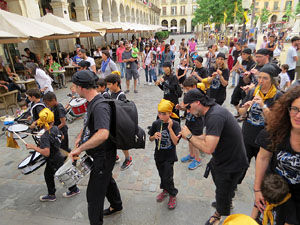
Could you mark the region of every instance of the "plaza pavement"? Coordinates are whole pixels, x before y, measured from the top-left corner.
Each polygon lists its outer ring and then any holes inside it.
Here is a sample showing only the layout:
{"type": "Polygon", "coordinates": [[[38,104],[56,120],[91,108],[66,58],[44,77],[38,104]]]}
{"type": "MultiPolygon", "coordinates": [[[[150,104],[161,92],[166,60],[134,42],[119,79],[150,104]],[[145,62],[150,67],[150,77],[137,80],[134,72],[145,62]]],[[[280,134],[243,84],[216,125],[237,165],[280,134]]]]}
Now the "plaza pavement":
{"type": "MultiPolygon", "coordinates": [[[[123,153],[118,151],[121,158],[121,163],[115,166],[113,173],[121,192],[124,209],[121,213],[104,219],[104,224],[109,225],[117,224],[122,225],[189,225],[204,224],[214,211],[210,205],[214,198],[214,185],[210,175],[208,179],[203,178],[205,167],[210,158],[208,155],[202,156],[202,166],[193,171],[187,169],[188,164],[184,164],[180,162],[175,163],[175,185],[179,190],[176,210],[169,211],[167,207],[168,199],[161,203],[157,203],[155,197],[160,192],[159,185],[160,181],[153,157],[154,149],[154,143],[149,141],[147,136],[146,149],[130,150],[133,160],[133,165],[125,171],[120,171],[120,165],[124,159],[123,153]]],[[[62,194],[65,190],[57,181],[57,202],[39,202],[39,196],[47,193],[43,175],[44,167],[29,175],[25,176],[17,169],[18,164],[27,156],[28,152],[22,142],[18,141],[21,149],[13,149],[5,147],[6,139],[3,135],[0,139],[1,152],[0,161],[0,225],[78,225],[89,224],[86,199],[87,176],[79,185],[81,194],[69,199],[62,198],[62,194]]],[[[144,86],[144,73],[141,73],[141,83],[138,87],[139,94],[133,94],[133,88],[126,98],[135,102],[139,113],[139,125],[146,130],[156,118],[157,106],[164,93],[157,86],[144,86]]],[[[231,213],[239,213],[250,214],[254,199],[253,189],[254,171],[254,164],[253,162],[242,185],[238,187],[234,201],[235,207],[231,213]]],[[[82,127],[83,121],[79,120],[69,125],[69,131],[70,147],[74,144],[75,137],[82,127]]],[[[188,143],[182,139],[177,148],[177,153],[179,160],[188,153],[188,143]]],[[[70,89],[62,89],[55,91],[59,100],[64,104],[70,99],[66,96],[70,89]]],[[[231,94],[233,89],[228,88],[225,107],[234,112],[229,103],[231,94]]],[[[183,35],[174,37],[178,46],[183,35]]],[[[199,45],[200,55],[204,55],[203,47],[199,45]]],[[[33,142],[30,136],[25,141],[33,142]]],[[[122,80],[122,85],[125,86],[125,80],[122,80]]],[[[186,41],[189,36],[185,35],[186,41]]]]}

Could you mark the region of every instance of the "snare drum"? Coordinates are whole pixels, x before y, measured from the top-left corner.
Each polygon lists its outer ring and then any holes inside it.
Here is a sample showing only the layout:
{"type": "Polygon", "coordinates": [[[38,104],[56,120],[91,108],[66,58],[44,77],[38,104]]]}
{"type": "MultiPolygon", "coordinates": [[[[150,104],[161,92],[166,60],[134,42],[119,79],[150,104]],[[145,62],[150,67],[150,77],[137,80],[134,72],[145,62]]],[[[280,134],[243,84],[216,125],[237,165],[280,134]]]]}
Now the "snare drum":
{"type": "Polygon", "coordinates": [[[82,98],[76,98],[78,99],[74,99],[69,103],[72,108],[72,111],[77,115],[81,115],[85,113],[86,111],[87,113],[87,100],[82,98]]]}
{"type": "Polygon", "coordinates": [[[80,159],[79,159],[75,167],[74,165],[73,165],[71,160],[69,160],[62,166],[61,166],[55,174],[55,176],[58,180],[65,188],[69,188],[75,185],[81,181],[83,177],[89,174],[92,169],[93,165],[92,159],[89,156],[85,155],[80,159]]]}
{"type": "Polygon", "coordinates": [[[38,169],[46,163],[46,158],[38,152],[34,151],[32,154],[27,157],[18,165],[18,169],[25,175],[27,175],[33,172],[38,169]]]}
{"type": "MultiPolygon", "coordinates": [[[[23,132],[27,132],[28,128],[28,126],[24,124],[15,124],[10,126],[9,126],[7,130],[12,133],[14,132],[16,133],[23,132]]],[[[29,135],[23,134],[19,134],[19,135],[22,139],[27,137],[29,135]]],[[[18,137],[14,134],[13,133],[13,138],[16,139],[18,139],[18,137]]]]}

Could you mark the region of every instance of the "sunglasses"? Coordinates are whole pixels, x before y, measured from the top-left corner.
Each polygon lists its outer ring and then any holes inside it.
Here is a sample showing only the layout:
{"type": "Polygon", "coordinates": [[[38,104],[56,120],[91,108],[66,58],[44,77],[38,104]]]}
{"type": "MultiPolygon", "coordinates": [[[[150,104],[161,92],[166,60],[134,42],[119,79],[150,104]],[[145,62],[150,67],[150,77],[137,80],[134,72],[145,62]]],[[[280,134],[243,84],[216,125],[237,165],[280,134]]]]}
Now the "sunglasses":
{"type": "Polygon", "coordinates": [[[189,110],[191,107],[191,103],[190,103],[186,105],[185,108],[189,110]]]}

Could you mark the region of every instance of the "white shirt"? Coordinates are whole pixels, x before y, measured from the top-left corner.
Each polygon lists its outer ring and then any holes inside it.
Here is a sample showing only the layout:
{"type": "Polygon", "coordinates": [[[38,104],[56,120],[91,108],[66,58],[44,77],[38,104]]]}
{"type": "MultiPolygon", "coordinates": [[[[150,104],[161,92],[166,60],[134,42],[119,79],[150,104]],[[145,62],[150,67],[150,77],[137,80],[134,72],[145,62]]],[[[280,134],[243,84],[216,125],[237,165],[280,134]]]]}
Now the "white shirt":
{"type": "Polygon", "coordinates": [[[147,55],[144,50],[143,55],[145,59],[145,65],[148,65],[146,66],[150,65],[151,61],[151,57],[152,51],[150,50],[147,55]]]}
{"type": "Polygon", "coordinates": [[[95,62],[93,58],[89,57],[86,57],[88,58],[83,60],[90,62],[90,65],[89,70],[93,72],[92,68],[91,67],[95,65],[95,62]]]}
{"type": "Polygon", "coordinates": [[[170,45],[170,49],[174,54],[175,52],[176,46],[175,42],[173,45],[170,45]]]}
{"type": "Polygon", "coordinates": [[[252,55],[253,54],[256,48],[256,44],[254,43],[249,43],[248,45],[248,49],[249,47],[252,51],[252,55]]]}
{"type": "Polygon", "coordinates": [[[292,70],[296,68],[296,61],[294,61],[294,57],[297,56],[297,52],[295,47],[291,46],[290,47],[288,50],[286,58],[286,64],[290,65],[289,66],[289,70],[292,70]]]}
{"type": "Polygon", "coordinates": [[[226,54],[225,55],[226,57],[229,52],[229,50],[227,46],[222,46],[224,47],[220,47],[218,48],[219,52],[226,54]]]}
{"type": "Polygon", "coordinates": [[[37,68],[36,71],[35,78],[40,87],[40,89],[45,89],[44,93],[46,94],[46,93],[50,91],[50,92],[54,92],[52,86],[51,87],[52,79],[45,73],[46,72],[41,69],[37,68]]]}
{"type": "Polygon", "coordinates": [[[290,81],[290,79],[287,73],[281,73],[279,74],[280,78],[280,89],[283,90],[284,90],[285,85],[290,81]]]}
{"type": "Polygon", "coordinates": [[[98,52],[99,51],[94,51],[93,55],[95,56],[93,57],[102,57],[102,51],[98,52]]]}

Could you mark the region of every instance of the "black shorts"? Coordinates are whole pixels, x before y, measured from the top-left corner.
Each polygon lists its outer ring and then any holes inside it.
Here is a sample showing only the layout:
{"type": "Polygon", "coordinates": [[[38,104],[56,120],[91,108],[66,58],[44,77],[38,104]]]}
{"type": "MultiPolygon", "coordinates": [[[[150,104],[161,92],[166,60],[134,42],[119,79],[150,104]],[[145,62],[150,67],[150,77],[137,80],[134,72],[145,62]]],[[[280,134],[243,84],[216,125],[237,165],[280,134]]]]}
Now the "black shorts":
{"type": "Polygon", "coordinates": [[[139,75],[137,70],[127,69],[126,70],[126,76],[125,74],[126,80],[131,80],[133,77],[134,80],[138,79],[139,75]]]}

